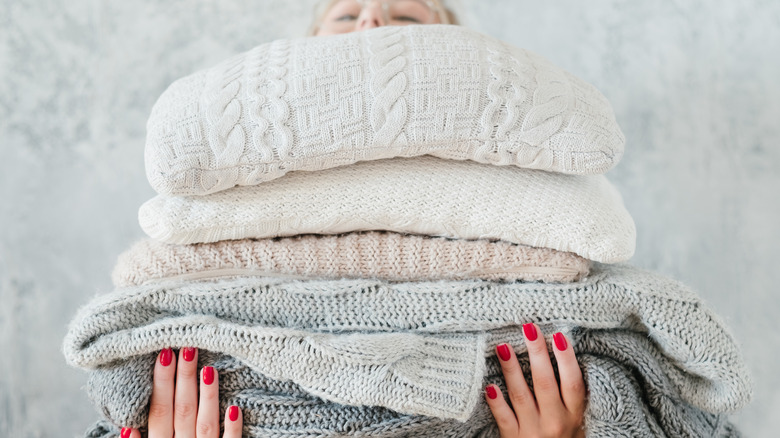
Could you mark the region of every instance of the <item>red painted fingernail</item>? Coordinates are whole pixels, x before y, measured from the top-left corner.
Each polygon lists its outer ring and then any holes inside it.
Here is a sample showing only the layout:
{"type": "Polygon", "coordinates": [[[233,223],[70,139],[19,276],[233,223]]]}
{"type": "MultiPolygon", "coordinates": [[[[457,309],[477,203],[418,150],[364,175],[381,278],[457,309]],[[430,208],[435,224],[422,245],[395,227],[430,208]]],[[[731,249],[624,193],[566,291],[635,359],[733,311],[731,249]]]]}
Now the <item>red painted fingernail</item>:
{"type": "Polygon", "coordinates": [[[562,351],[566,350],[567,346],[567,342],[565,337],[562,333],[558,332],[553,337],[556,348],[560,351],[562,351]]]}
{"type": "Polygon", "coordinates": [[[239,414],[239,410],[237,406],[230,406],[228,410],[228,414],[230,421],[237,421],[239,414]]]}
{"type": "Polygon", "coordinates": [[[533,341],[537,339],[537,331],[533,323],[523,324],[523,331],[525,336],[528,341],[533,341]]]}
{"type": "Polygon", "coordinates": [[[494,386],[492,385],[490,385],[486,387],[486,392],[489,398],[492,399],[496,399],[498,395],[496,390],[494,386]]]}
{"type": "Polygon", "coordinates": [[[203,368],[202,373],[203,383],[207,385],[211,385],[213,383],[214,379],[214,368],[210,366],[207,366],[203,368]]]}
{"type": "Polygon", "coordinates": [[[511,356],[509,348],[507,344],[501,344],[497,346],[497,352],[502,361],[507,361],[509,360],[511,356]]]}
{"type": "Polygon", "coordinates": [[[126,428],[126,427],[121,429],[121,435],[120,433],[121,438],[129,438],[131,434],[132,430],[130,428],[126,428]]]}
{"type": "Polygon", "coordinates": [[[161,365],[166,367],[170,365],[172,361],[172,350],[169,348],[165,348],[167,349],[162,350],[160,354],[159,359],[161,365]]]}
{"type": "Polygon", "coordinates": [[[182,355],[184,360],[188,362],[190,362],[194,359],[195,353],[195,348],[189,347],[187,347],[182,349],[182,355]]]}

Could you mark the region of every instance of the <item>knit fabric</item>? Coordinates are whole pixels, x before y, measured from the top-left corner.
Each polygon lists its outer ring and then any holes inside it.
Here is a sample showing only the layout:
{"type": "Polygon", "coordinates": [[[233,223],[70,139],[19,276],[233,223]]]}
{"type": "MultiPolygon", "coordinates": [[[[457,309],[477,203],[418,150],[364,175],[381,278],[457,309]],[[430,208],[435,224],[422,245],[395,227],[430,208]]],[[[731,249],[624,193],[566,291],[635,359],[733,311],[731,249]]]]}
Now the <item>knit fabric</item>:
{"type": "MultiPolygon", "coordinates": [[[[724,415],[705,412],[681,401],[674,385],[663,370],[670,365],[658,347],[643,334],[629,331],[580,330],[569,333],[590,393],[585,418],[587,435],[593,437],[619,436],[636,437],[729,437],[740,436],[724,415]]],[[[245,437],[309,437],[341,436],[398,437],[499,437],[496,425],[483,397],[478,397],[476,407],[466,422],[426,416],[404,415],[381,407],[344,405],[329,402],[310,394],[295,383],[271,379],[236,358],[201,350],[199,356],[199,366],[211,365],[218,370],[220,381],[220,403],[223,411],[228,405],[238,405],[243,413],[245,437]]],[[[91,429],[86,437],[118,437],[119,425],[146,426],[155,357],[153,353],[131,358],[91,371],[87,391],[93,402],[107,418],[91,429]]],[[[486,373],[481,385],[496,384],[507,393],[492,343],[486,351],[486,373]]],[[[491,337],[498,342],[510,341],[515,346],[523,346],[521,328],[513,327],[492,332],[491,337]]],[[[526,377],[530,377],[528,357],[523,348],[517,348],[518,357],[526,377]]]]}
{"type": "MultiPolygon", "coordinates": [[[[481,395],[486,366],[485,356],[496,344],[507,341],[508,334],[494,331],[533,321],[542,324],[543,332],[586,330],[602,330],[607,337],[624,330],[648,339],[642,348],[607,339],[603,348],[615,348],[611,358],[622,364],[653,346],[659,366],[645,372],[664,375],[676,395],[673,402],[685,402],[697,409],[712,413],[731,412],[745,405],[750,397],[750,381],[733,336],[692,291],[669,279],[626,266],[596,265],[587,279],[574,284],[498,283],[477,281],[394,283],[371,280],[329,280],[295,281],[257,277],[123,288],[96,298],[77,313],[64,342],[64,353],[69,364],[90,369],[104,367],[169,347],[191,346],[232,356],[271,379],[294,383],[310,394],[341,405],[383,407],[399,413],[462,420],[470,418],[481,395]]],[[[297,405],[301,415],[310,416],[304,405],[297,405]]],[[[522,340],[509,340],[518,347],[522,340]]]]}
{"type": "Polygon", "coordinates": [[[346,35],[273,41],[174,82],[159,98],[148,121],[145,157],[147,176],[153,188],[161,194],[199,195],[217,192],[238,185],[255,185],[297,170],[320,170],[367,160],[425,155],[578,174],[604,173],[621,159],[625,140],[607,100],[598,90],[538,55],[460,26],[429,25],[421,26],[392,26],[346,35]]]}
{"type": "Polygon", "coordinates": [[[130,286],[163,279],[177,280],[248,275],[283,276],[302,278],[374,278],[392,281],[415,281],[453,279],[479,279],[509,281],[575,282],[588,274],[590,262],[574,254],[543,248],[536,248],[499,241],[476,240],[471,241],[399,234],[390,232],[364,232],[332,236],[308,235],[274,239],[244,239],[192,245],[169,245],[147,239],[137,243],[120,257],[112,275],[115,286],[130,286]]]}
{"type": "Polygon", "coordinates": [[[307,234],[331,234],[367,230],[377,230],[465,239],[490,239],[575,253],[587,259],[608,263],[624,261],[633,256],[637,230],[618,192],[603,175],[567,175],[508,166],[499,167],[467,161],[446,160],[433,157],[417,157],[371,161],[315,172],[295,172],[273,181],[256,186],[240,187],[206,196],[175,197],[159,195],[140,207],[139,218],[140,225],[151,238],[167,243],[184,244],[248,238],[261,238],[307,234]]]}

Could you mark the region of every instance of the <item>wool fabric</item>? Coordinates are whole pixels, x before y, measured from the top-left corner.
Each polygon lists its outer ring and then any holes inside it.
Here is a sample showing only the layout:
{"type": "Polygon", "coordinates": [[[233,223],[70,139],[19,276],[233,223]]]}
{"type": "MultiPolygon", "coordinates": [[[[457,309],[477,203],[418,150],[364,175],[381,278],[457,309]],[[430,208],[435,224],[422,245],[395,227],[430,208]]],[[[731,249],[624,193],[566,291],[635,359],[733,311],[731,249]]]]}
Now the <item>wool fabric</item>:
{"type": "Polygon", "coordinates": [[[617,191],[603,175],[568,175],[508,166],[494,166],[467,161],[446,160],[433,157],[416,157],[371,161],[315,172],[295,172],[273,181],[256,186],[239,187],[210,195],[182,197],[159,195],[142,205],[139,211],[139,221],[144,231],[152,238],[166,243],[185,244],[249,238],[264,238],[305,234],[336,234],[355,231],[376,230],[464,239],[491,239],[573,253],[590,260],[607,263],[626,261],[634,254],[636,234],[635,226],[617,191]]]}
{"type": "Polygon", "coordinates": [[[304,278],[374,278],[391,281],[416,281],[454,279],[479,279],[505,281],[573,282],[587,275],[591,262],[575,254],[499,241],[450,239],[385,232],[357,232],[340,235],[306,235],[274,239],[249,239],[222,241],[208,244],[170,245],[147,239],[139,242],[120,256],[112,274],[114,286],[132,286],[157,281],[256,275],[304,278]]]}
{"type": "MultiPolygon", "coordinates": [[[[78,312],[64,340],[64,355],[71,365],[92,369],[166,348],[190,346],[234,356],[271,379],[296,383],[309,393],[328,401],[345,405],[385,407],[399,413],[465,420],[473,413],[485,374],[485,350],[505,340],[491,338],[492,331],[531,322],[545,324],[549,331],[595,330],[636,332],[648,338],[658,350],[664,373],[681,400],[705,412],[720,413],[737,410],[748,402],[751,393],[749,377],[735,341],[717,316],[689,289],[672,280],[628,266],[596,265],[587,279],[573,284],[511,283],[457,281],[390,283],[374,280],[323,280],[301,281],[255,277],[230,280],[185,282],[123,288],[95,298],[78,312]]],[[[625,358],[639,353],[627,349],[625,358]]]]}
{"type": "MultiPolygon", "coordinates": [[[[643,334],[625,330],[575,330],[569,334],[590,393],[584,419],[587,437],[623,436],[638,437],[737,437],[739,432],[727,421],[727,415],[708,413],[680,400],[680,395],[664,370],[671,365],[654,343],[643,334]]],[[[245,437],[324,437],[329,436],[405,437],[499,437],[497,427],[483,397],[478,397],[475,409],[466,422],[435,417],[403,414],[376,406],[351,406],[329,402],[312,395],[295,383],[271,379],[234,357],[200,350],[199,366],[212,366],[218,370],[220,382],[220,403],[223,411],[230,405],[237,405],[242,411],[245,437]]],[[[88,431],[87,438],[117,438],[120,424],[143,428],[146,424],[155,357],[153,353],[129,358],[91,371],[87,388],[89,396],[106,418],[88,431]]],[[[486,353],[486,373],[481,387],[494,383],[507,393],[492,342],[486,353]]],[[[498,343],[509,341],[512,345],[523,346],[521,328],[512,327],[491,332],[491,338],[498,343]]],[[[516,352],[526,378],[530,377],[528,355],[520,346],[516,352]]],[[[543,326],[550,334],[552,326],[543,326]]]]}
{"type": "Polygon", "coordinates": [[[214,66],[175,81],[158,99],[148,120],[145,160],[148,179],[157,193],[173,195],[203,195],[240,185],[255,185],[297,170],[320,170],[367,160],[425,155],[578,174],[604,173],[621,159],[625,142],[608,101],[596,88],[535,54],[460,26],[427,25],[423,26],[392,26],[336,36],[271,41],[214,66]]]}

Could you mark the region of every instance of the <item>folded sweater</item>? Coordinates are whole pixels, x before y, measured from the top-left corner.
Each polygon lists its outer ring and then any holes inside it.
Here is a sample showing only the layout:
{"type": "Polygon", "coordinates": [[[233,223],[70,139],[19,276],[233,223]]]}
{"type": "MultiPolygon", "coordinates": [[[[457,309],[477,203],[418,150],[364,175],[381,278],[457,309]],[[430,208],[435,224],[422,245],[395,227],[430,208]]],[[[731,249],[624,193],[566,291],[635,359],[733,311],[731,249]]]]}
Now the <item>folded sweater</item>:
{"type": "Polygon", "coordinates": [[[199,195],[217,192],[238,185],[256,185],[279,177],[293,170],[321,170],[367,160],[425,155],[578,174],[604,173],[621,159],[625,140],[607,99],[592,86],[539,56],[464,27],[440,25],[388,26],[363,32],[323,37],[280,40],[262,45],[172,83],[155,104],[147,124],[146,169],[151,186],[161,194],[199,195]]]}
{"type": "MultiPolygon", "coordinates": [[[[589,398],[584,419],[588,437],[622,436],[639,437],[737,437],[740,433],[728,422],[725,414],[708,413],[680,400],[680,395],[664,369],[672,365],[647,336],[628,330],[584,330],[571,331],[570,335],[588,386],[589,398]]],[[[483,397],[477,397],[475,410],[465,422],[440,417],[402,414],[382,407],[345,405],[327,401],[313,395],[293,382],[268,378],[249,364],[234,357],[202,350],[199,355],[199,366],[214,366],[220,374],[220,401],[223,411],[229,405],[238,405],[243,412],[244,436],[289,438],[350,436],[379,437],[499,437],[496,425],[483,397]]],[[[117,438],[120,424],[144,428],[146,422],[156,353],[152,353],[116,362],[91,371],[87,389],[90,398],[106,418],[91,428],[85,436],[96,438],[117,438]]],[[[508,341],[518,347],[523,346],[521,328],[516,326],[491,332],[492,341],[486,351],[486,371],[481,386],[496,384],[507,394],[494,349],[495,343],[508,341]]],[[[526,376],[530,377],[528,357],[523,348],[517,348],[518,358],[526,376]]],[[[553,326],[543,326],[548,334],[553,326]]]]}
{"type": "MultiPolygon", "coordinates": [[[[481,394],[485,370],[485,352],[503,339],[492,339],[492,331],[533,321],[542,324],[546,334],[558,329],[571,334],[575,329],[626,330],[648,336],[664,366],[651,372],[663,372],[681,401],[707,412],[720,413],[737,410],[749,400],[751,383],[733,336],[693,292],[674,281],[630,267],[597,265],[586,280],[570,284],[508,283],[457,281],[390,283],[373,280],[324,280],[298,281],[257,277],[218,281],[201,281],[129,287],[98,297],[81,309],[72,323],[64,343],[64,354],[71,365],[93,369],[169,347],[192,346],[233,356],[269,378],[296,383],[312,395],[343,405],[384,407],[400,413],[466,420],[471,416],[481,394]]],[[[629,347],[623,354],[627,357],[638,353],[629,347]]]]}
{"type": "Polygon", "coordinates": [[[270,182],[255,186],[239,187],[205,196],[176,197],[159,195],[141,206],[138,221],[149,236],[162,242],[180,244],[216,242],[222,240],[287,236],[302,234],[336,234],[355,231],[377,230],[465,239],[490,239],[575,253],[587,259],[607,263],[625,261],[634,254],[636,234],[634,223],[624,206],[620,195],[603,175],[567,175],[507,166],[494,166],[467,161],[446,160],[433,157],[417,157],[371,161],[315,172],[295,172],[270,182]]]}
{"type": "Polygon", "coordinates": [[[147,239],[137,243],[120,257],[112,275],[115,286],[128,286],[157,281],[256,275],[316,278],[374,278],[392,281],[412,281],[454,279],[479,279],[509,281],[572,282],[588,275],[590,262],[574,254],[543,248],[537,248],[500,241],[449,239],[384,232],[364,232],[330,236],[320,235],[307,235],[273,239],[248,239],[224,241],[209,244],[171,245],[147,239]]]}

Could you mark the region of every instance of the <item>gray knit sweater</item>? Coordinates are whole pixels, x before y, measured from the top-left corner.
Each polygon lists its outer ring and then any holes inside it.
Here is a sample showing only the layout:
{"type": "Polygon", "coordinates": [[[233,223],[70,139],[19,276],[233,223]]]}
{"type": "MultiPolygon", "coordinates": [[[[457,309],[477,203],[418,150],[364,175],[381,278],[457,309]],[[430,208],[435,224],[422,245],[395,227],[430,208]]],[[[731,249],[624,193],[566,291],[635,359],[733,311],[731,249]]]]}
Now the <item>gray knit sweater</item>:
{"type": "MultiPolygon", "coordinates": [[[[221,402],[237,404],[245,411],[246,436],[339,436],[349,432],[364,436],[497,436],[492,419],[480,393],[487,382],[501,383],[492,348],[509,340],[520,354],[524,353],[520,324],[535,320],[548,335],[559,329],[570,335],[589,385],[590,397],[586,421],[590,436],[735,436],[723,414],[741,408],[750,398],[750,381],[734,340],[716,316],[691,291],[674,281],[630,267],[597,265],[589,279],[574,284],[496,283],[473,281],[416,283],[390,283],[362,280],[299,281],[258,278],[161,284],[123,289],[96,298],[78,313],[64,342],[65,356],[71,364],[91,369],[89,392],[105,417],[115,424],[138,426],[144,425],[155,353],[163,347],[193,346],[216,353],[203,355],[201,360],[222,369],[221,402]]],[[[91,436],[116,436],[116,429],[103,422],[90,431],[91,436]]]]}

